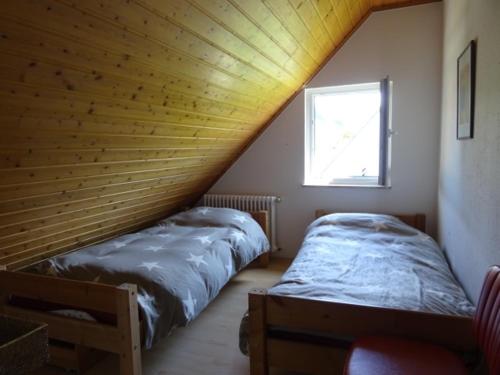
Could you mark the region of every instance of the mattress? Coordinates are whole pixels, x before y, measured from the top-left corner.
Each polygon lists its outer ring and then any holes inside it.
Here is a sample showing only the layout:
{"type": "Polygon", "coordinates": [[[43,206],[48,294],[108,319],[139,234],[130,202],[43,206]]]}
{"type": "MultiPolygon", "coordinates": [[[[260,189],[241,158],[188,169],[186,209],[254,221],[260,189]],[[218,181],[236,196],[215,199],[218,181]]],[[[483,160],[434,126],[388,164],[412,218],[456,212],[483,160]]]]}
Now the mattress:
{"type": "Polygon", "coordinates": [[[174,327],[188,325],[216,296],[229,279],[258,256],[269,250],[269,242],[263,230],[250,214],[233,209],[201,207],[169,217],[152,227],[64,255],[51,258],[26,271],[79,280],[99,282],[114,285],[129,283],[138,285],[138,301],[144,327],[144,346],[149,349],[160,337],[167,336],[174,327]]]}
{"type": "MultiPolygon", "coordinates": [[[[315,220],[307,229],[305,238],[297,257],[278,283],[267,291],[272,295],[289,296],[362,305],[463,316],[472,316],[475,309],[450,270],[443,252],[432,238],[392,216],[372,214],[331,214],[315,220]]],[[[240,345],[241,351],[246,352],[245,330],[243,321],[240,345]]]]}

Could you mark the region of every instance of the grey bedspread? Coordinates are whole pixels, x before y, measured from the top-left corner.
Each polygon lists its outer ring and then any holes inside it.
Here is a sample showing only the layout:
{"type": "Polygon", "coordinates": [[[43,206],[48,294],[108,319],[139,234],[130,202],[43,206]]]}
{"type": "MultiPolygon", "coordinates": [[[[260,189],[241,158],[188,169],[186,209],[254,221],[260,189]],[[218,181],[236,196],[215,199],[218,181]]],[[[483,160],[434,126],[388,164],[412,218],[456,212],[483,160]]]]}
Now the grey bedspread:
{"type": "Polygon", "coordinates": [[[319,218],[309,226],[301,249],[293,263],[283,276],[278,284],[269,290],[269,294],[288,295],[296,295],[306,298],[337,301],[341,302],[456,315],[471,316],[475,309],[452,274],[442,251],[431,237],[409,226],[392,216],[371,214],[333,214],[319,218]]]}
{"type": "Polygon", "coordinates": [[[147,229],[131,234],[121,236],[110,241],[46,260],[30,271],[79,280],[94,281],[116,285],[127,283],[138,284],[138,301],[143,317],[146,348],[150,348],[159,338],[168,334],[174,327],[185,325],[196,317],[219,292],[229,279],[258,256],[269,249],[269,243],[259,224],[247,213],[231,209],[201,207],[172,216],[147,229]]]}
{"type": "MultiPolygon", "coordinates": [[[[278,284],[268,290],[268,294],[290,296],[355,304],[465,316],[472,316],[475,310],[450,270],[443,252],[431,237],[409,226],[392,216],[371,214],[333,214],[316,219],[308,228],[301,248],[297,256],[278,284]]],[[[244,339],[240,341],[241,351],[246,352],[246,343],[244,339]]],[[[246,336],[243,327],[241,335],[246,336]]]]}

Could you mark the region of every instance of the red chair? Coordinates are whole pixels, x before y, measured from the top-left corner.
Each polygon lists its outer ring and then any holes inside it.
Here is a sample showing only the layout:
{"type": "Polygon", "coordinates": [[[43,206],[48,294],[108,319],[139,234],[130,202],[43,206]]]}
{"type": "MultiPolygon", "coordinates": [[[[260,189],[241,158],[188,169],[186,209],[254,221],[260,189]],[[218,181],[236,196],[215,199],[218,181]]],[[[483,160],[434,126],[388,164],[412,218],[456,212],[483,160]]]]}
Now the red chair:
{"type": "MultiPolygon", "coordinates": [[[[361,338],[354,343],[347,358],[343,375],[444,375],[448,374],[453,375],[467,374],[469,372],[459,357],[450,351],[440,346],[422,342],[407,340],[402,338],[373,336],[361,338]]],[[[482,351],[489,370],[489,375],[500,375],[500,266],[492,266],[486,275],[477,309],[473,320],[475,336],[479,347],[482,351]]]]}

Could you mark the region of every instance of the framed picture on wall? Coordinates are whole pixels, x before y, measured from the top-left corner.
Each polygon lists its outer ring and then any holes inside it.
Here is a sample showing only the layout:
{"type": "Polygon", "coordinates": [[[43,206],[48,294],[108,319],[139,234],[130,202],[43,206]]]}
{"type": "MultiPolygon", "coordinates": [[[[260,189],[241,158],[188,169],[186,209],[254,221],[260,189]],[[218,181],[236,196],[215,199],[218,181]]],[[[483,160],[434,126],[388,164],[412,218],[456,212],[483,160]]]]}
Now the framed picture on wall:
{"type": "Polygon", "coordinates": [[[466,139],[473,138],[474,122],[474,105],[475,83],[475,65],[476,45],[475,41],[471,41],[469,44],[458,58],[457,63],[457,139],[466,139]]]}

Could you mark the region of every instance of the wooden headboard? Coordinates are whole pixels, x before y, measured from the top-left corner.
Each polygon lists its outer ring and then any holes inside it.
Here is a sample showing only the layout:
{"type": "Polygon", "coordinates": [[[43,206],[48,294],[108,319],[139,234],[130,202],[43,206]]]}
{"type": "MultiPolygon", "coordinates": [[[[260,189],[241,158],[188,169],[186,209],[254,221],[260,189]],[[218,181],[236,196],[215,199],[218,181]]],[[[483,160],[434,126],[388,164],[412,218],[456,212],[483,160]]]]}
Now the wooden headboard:
{"type": "Polygon", "coordinates": [[[257,211],[249,212],[249,213],[253,218],[262,228],[268,239],[270,240],[270,236],[269,217],[269,212],[264,210],[260,210],[262,211],[257,211]]]}
{"type": "MultiPolygon", "coordinates": [[[[426,231],[426,218],[425,214],[393,214],[389,213],[388,215],[396,217],[405,223],[425,233],[426,231]]],[[[337,213],[334,211],[323,209],[319,209],[315,211],[315,217],[318,218],[330,214],[337,213]]],[[[387,214],[386,212],[382,214],[387,214]]]]}

